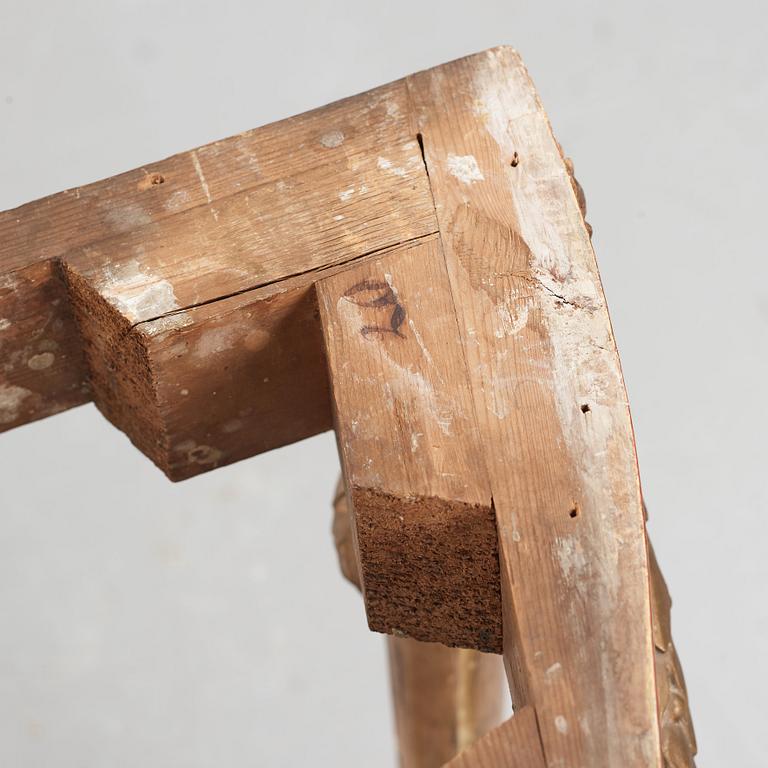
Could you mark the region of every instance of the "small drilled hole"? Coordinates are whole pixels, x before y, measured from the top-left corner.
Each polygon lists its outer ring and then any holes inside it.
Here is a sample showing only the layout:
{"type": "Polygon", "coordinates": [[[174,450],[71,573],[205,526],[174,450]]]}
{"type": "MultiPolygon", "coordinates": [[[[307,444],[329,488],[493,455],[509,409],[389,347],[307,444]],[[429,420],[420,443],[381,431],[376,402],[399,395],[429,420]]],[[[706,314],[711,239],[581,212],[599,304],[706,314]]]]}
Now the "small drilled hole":
{"type": "Polygon", "coordinates": [[[165,180],[163,174],[156,173],[151,175],[150,179],[151,185],[158,185],[164,183],[165,180]]]}
{"type": "Polygon", "coordinates": [[[580,512],[578,504],[574,504],[574,505],[569,512],[569,516],[573,519],[579,516],[580,512]]]}
{"type": "Polygon", "coordinates": [[[582,404],[580,408],[581,408],[581,412],[586,414],[587,413],[591,411],[590,405],[586,404],[582,404]]]}
{"type": "Polygon", "coordinates": [[[519,163],[519,157],[518,152],[515,151],[513,155],[512,159],[510,163],[511,167],[517,167],[519,163]]]}

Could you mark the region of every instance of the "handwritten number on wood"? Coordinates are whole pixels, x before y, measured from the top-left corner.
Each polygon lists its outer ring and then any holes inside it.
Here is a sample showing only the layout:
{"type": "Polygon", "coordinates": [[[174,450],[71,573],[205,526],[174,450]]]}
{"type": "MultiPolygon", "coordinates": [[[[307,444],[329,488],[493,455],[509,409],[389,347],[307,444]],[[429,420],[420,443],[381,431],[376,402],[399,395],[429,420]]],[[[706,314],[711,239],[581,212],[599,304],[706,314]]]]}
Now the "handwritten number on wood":
{"type": "Polygon", "coordinates": [[[365,279],[352,286],[344,293],[344,297],[360,307],[377,308],[392,307],[392,313],[389,319],[389,327],[372,324],[364,325],[360,330],[361,335],[365,336],[372,333],[391,333],[401,338],[405,338],[400,329],[404,322],[406,315],[405,309],[400,303],[394,290],[387,282],[369,279],[365,279]]]}

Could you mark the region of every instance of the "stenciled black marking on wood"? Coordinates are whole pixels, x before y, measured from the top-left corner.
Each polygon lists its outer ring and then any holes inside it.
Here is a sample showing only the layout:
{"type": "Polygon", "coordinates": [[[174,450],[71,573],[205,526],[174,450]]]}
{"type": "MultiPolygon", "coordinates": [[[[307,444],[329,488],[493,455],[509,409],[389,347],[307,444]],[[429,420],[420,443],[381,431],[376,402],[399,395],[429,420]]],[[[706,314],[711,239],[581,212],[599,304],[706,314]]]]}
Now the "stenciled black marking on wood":
{"type": "Polygon", "coordinates": [[[391,333],[401,338],[406,338],[400,329],[405,320],[406,312],[391,285],[385,281],[366,279],[352,286],[343,294],[346,299],[361,307],[374,308],[380,308],[392,306],[393,310],[389,320],[389,328],[378,325],[364,325],[360,330],[361,335],[365,336],[372,333],[391,333]]]}

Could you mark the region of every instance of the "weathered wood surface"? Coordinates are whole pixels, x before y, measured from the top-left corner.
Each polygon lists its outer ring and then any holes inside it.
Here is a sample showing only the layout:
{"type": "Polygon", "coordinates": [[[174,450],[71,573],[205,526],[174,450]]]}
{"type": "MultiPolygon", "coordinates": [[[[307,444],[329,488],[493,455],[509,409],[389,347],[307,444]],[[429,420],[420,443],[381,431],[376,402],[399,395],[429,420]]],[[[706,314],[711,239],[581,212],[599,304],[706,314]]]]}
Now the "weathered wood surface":
{"type": "Polygon", "coordinates": [[[535,709],[548,766],[658,766],[661,762],[644,527],[631,425],[618,358],[590,241],[565,163],[523,64],[510,49],[501,49],[408,78],[416,129],[420,132],[462,335],[498,524],[504,613],[504,646],[516,706],[531,704],[535,709]]]}
{"type": "MultiPolygon", "coordinates": [[[[400,768],[439,768],[500,724],[509,708],[502,657],[469,649],[460,649],[389,635],[387,640],[392,696],[400,768]]],[[[342,573],[351,583],[360,588],[351,513],[344,484],[340,478],[334,500],[333,533],[342,573]]]]}
{"type": "Polygon", "coordinates": [[[408,638],[389,636],[387,640],[390,675],[400,764],[401,768],[438,768],[468,748],[501,723],[505,700],[504,668],[501,656],[468,649],[452,648],[436,643],[426,643],[408,638]]]}
{"type": "Polygon", "coordinates": [[[319,282],[317,288],[331,381],[336,434],[354,515],[362,585],[370,628],[424,640],[501,652],[500,623],[490,627],[482,618],[501,615],[496,540],[488,484],[479,443],[454,307],[439,240],[434,237],[398,249],[319,282]]]}
{"type": "Polygon", "coordinates": [[[371,147],[394,147],[415,137],[409,135],[407,97],[404,81],[398,81],[302,114],[219,141],[107,179],[46,197],[0,214],[0,258],[4,271],[10,272],[40,261],[58,258],[75,249],[157,223],[194,208],[214,204],[234,194],[266,184],[287,181],[303,170],[316,168],[347,158],[352,166],[358,156],[369,158],[371,147]]]}
{"type": "Polygon", "coordinates": [[[7,429],[93,399],[103,412],[175,480],[330,428],[321,346],[306,355],[288,345],[307,330],[307,294],[313,272],[436,231],[434,211],[416,137],[410,133],[406,85],[401,81],[297,117],[188,152],[114,178],[65,192],[0,214],[0,429],[7,429]],[[282,304],[282,312],[255,306],[249,293],[272,286],[261,299],[282,304]],[[255,371],[264,387],[248,387],[234,374],[255,371]],[[306,411],[293,421],[286,405],[307,399],[306,411]],[[167,349],[183,349],[202,349],[203,356],[167,355],[167,349]],[[264,348],[287,351],[278,363],[264,348]],[[223,423],[245,427],[219,434],[223,423]],[[247,327],[250,313],[259,316],[255,328],[247,327]],[[170,403],[163,398],[178,381],[170,403]],[[212,405],[217,417],[204,423],[212,405]],[[263,337],[253,353],[254,333],[263,337]],[[305,280],[283,285],[292,275],[305,280]],[[181,390],[198,394],[186,400],[181,390]]]}
{"type": "Polygon", "coordinates": [[[92,399],[88,371],[66,289],[55,262],[43,261],[5,274],[0,261],[0,432],[87,402],[92,399]]]}
{"type": "Polygon", "coordinates": [[[448,763],[444,768],[543,768],[547,765],[541,747],[535,713],[532,707],[526,706],[509,719],[491,731],[448,763]]]}
{"type": "Polygon", "coordinates": [[[534,715],[546,766],[674,766],[695,748],[673,647],[658,648],[663,599],[653,594],[630,418],[615,345],[583,213],[583,198],[517,53],[503,47],[435,68],[338,104],[0,215],[0,428],[10,428],[90,399],[173,479],[181,479],[330,428],[334,419],[355,522],[354,534],[369,622],[376,629],[478,648],[504,650],[515,706],[534,715]]]}

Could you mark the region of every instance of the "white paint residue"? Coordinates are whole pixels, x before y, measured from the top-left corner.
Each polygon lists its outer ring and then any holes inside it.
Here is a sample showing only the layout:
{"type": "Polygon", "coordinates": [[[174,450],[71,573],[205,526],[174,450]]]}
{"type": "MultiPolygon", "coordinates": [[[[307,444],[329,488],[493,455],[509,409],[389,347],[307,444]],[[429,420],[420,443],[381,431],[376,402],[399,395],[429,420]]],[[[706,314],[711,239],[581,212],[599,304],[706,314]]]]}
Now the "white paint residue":
{"type": "Polygon", "coordinates": [[[562,666],[560,662],[556,662],[550,666],[545,672],[546,677],[551,677],[556,674],[562,670],[562,666]]]}
{"type": "MultiPolygon", "coordinates": [[[[499,149],[493,167],[501,169],[508,183],[509,197],[519,232],[531,250],[530,272],[539,318],[552,347],[539,383],[552,393],[565,449],[577,475],[582,514],[594,516],[594,525],[617,532],[613,535],[594,538],[584,548],[575,536],[556,541],[552,554],[573,597],[566,616],[575,637],[584,632],[580,605],[588,588],[591,615],[606,619],[596,623],[590,640],[606,650],[600,654],[604,699],[600,713],[602,728],[613,733],[626,705],[620,681],[630,662],[616,661],[626,645],[626,632],[613,621],[624,597],[634,599],[635,593],[623,583],[621,574],[644,568],[645,551],[642,536],[635,536],[642,523],[638,502],[636,469],[625,393],[592,249],[560,152],[523,66],[518,64],[508,50],[489,51],[474,80],[475,111],[499,149]],[[521,161],[514,170],[509,164],[516,151],[521,161]],[[592,405],[588,419],[579,408],[585,403],[592,405]]],[[[646,664],[645,677],[653,676],[650,657],[635,662],[646,664]]],[[[578,726],[588,733],[586,720],[578,726]]]]}
{"type": "Polygon", "coordinates": [[[527,303],[523,304],[518,313],[514,318],[506,304],[501,303],[497,305],[497,315],[500,321],[500,326],[495,329],[494,335],[499,339],[519,333],[527,325],[529,308],[527,303]]]}
{"type": "Polygon", "coordinates": [[[565,717],[561,715],[557,715],[554,720],[555,726],[559,733],[563,734],[567,734],[568,730],[568,723],[565,717]]]}
{"type": "Polygon", "coordinates": [[[151,277],[143,272],[139,261],[134,260],[106,268],[100,288],[101,295],[120,311],[130,322],[137,322],[162,315],[179,308],[172,285],[166,280],[153,281],[151,277]]]}
{"type": "MultiPolygon", "coordinates": [[[[238,154],[245,159],[249,167],[250,172],[256,175],[261,173],[258,157],[254,152],[254,145],[252,133],[248,132],[240,135],[236,143],[238,154]]],[[[218,142],[214,145],[215,151],[215,155],[218,155],[223,146],[223,142],[218,142]]],[[[210,146],[205,149],[210,152],[210,146]]]]}
{"type": "Polygon", "coordinates": [[[28,367],[33,370],[43,370],[50,367],[53,363],[56,357],[50,352],[45,352],[31,356],[27,362],[28,367]]]}
{"type": "Polygon", "coordinates": [[[3,288],[13,290],[17,288],[19,284],[19,280],[9,273],[7,275],[0,277],[0,288],[3,288]]]}
{"type": "Polygon", "coordinates": [[[389,159],[382,157],[378,157],[377,162],[378,169],[386,170],[396,175],[403,177],[407,176],[407,170],[402,167],[394,165],[389,159]]]}
{"type": "Polygon", "coordinates": [[[187,313],[181,312],[182,313],[171,314],[146,323],[139,326],[139,330],[151,336],[156,336],[166,332],[180,329],[191,324],[192,320],[187,313]]]}
{"type": "Polygon", "coordinates": [[[493,414],[498,420],[503,421],[509,415],[510,411],[508,401],[508,395],[506,392],[500,391],[501,384],[497,381],[491,392],[492,402],[490,407],[493,414]]]}
{"type": "Polygon", "coordinates": [[[351,198],[355,191],[354,185],[353,186],[339,193],[339,198],[342,202],[346,201],[351,198]]]}
{"type": "Polygon", "coordinates": [[[429,352],[424,343],[423,339],[416,326],[412,319],[409,319],[408,323],[411,330],[428,363],[433,366],[433,360],[429,352]]]}
{"type": "Polygon", "coordinates": [[[190,464],[207,465],[218,464],[224,455],[222,451],[209,445],[197,444],[194,440],[190,439],[182,442],[173,447],[175,451],[185,454],[186,461],[190,464]]]}
{"type": "Polygon", "coordinates": [[[148,212],[138,205],[125,203],[120,205],[104,202],[99,206],[105,211],[104,218],[107,224],[115,231],[119,233],[128,232],[132,230],[151,223],[152,218],[148,212]]]}
{"type": "Polygon", "coordinates": [[[587,561],[581,544],[572,536],[555,539],[555,553],[566,583],[577,588],[586,588],[584,573],[587,567],[587,561]]]}
{"type": "Polygon", "coordinates": [[[400,116],[400,108],[399,104],[395,101],[387,97],[386,104],[386,112],[387,116],[391,118],[395,118],[400,116]]]}
{"type": "Polygon", "coordinates": [[[511,157],[515,149],[509,129],[512,122],[537,110],[538,105],[534,94],[522,68],[518,67],[510,67],[505,59],[509,54],[502,50],[489,50],[487,54],[487,66],[479,69],[474,85],[478,95],[474,108],[475,114],[483,120],[489,133],[503,151],[504,155],[511,157]]]}
{"type": "Polygon", "coordinates": [[[319,142],[326,148],[334,148],[340,146],[344,141],[344,134],[339,130],[331,130],[322,135],[319,142]]]}
{"type": "Polygon", "coordinates": [[[26,398],[33,394],[30,390],[13,385],[0,385],[0,424],[5,424],[13,422],[19,415],[19,409],[26,398]]]}
{"type": "Polygon", "coordinates": [[[181,189],[170,194],[163,207],[168,211],[176,211],[182,208],[190,202],[190,195],[187,189],[181,189]]]}
{"type": "Polygon", "coordinates": [[[166,280],[162,280],[145,287],[131,296],[122,296],[116,300],[121,310],[130,320],[134,321],[166,313],[178,308],[178,306],[172,285],[166,280]]]}
{"type": "Polygon", "coordinates": [[[241,331],[236,327],[224,326],[208,330],[203,333],[195,345],[192,351],[193,357],[205,360],[211,356],[221,353],[230,349],[239,341],[241,341],[241,331]]]}
{"type": "Polygon", "coordinates": [[[11,326],[11,321],[6,318],[0,318],[0,331],[4,331],[5,330],[11,326]]]}
{"type": "Polygon", "coordinates": [[[447,169],[452,175],[464,184],[470,184],[479,181],[486,180],[477,163],[476,158],[472,155],[460,156],[449,153],[447,157],[447,169]]]}
{"type": "Polygon", "coordinates": [[[208,203],[212,203],[212,198],[196,151],[194,150],[190,152],[190,154],[195,170],[208,203]]]}

